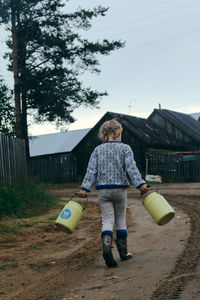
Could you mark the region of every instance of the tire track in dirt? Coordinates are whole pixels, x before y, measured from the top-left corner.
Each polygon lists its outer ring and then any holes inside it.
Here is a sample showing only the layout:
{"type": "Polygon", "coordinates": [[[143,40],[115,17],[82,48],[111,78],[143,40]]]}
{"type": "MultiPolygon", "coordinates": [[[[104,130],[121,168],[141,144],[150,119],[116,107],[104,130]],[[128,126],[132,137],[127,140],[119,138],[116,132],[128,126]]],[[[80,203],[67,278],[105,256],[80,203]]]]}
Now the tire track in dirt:
{"type": "Polygon", "coordinates": [[[177,207],[189,215],[191,221],[191,225],[190,227],[191,233],[189,237],[184,250],[181,255],[177,259],[175,265],[170,274],[153,293],[151,299],[154,300],[156,299],[161,300],[178,299],[190,281],[195,278],[195,270],[200,260],[200,201],[199,197],[184,196],[180,196],[176,197],[167,195],[167,199],[169,200],[170,204],[177,207]]]}
{"type": "MultiPolygon", "coordinates": [[[[21,231],[13,235],[13,233],[6,233],[1,235],[1,245],[0,254],[1,263],[6,265],[5,270],[0,270],[0,299],[9,300],[17,299],[21,300],[52,299],[55,295],[55,300],[60,299],[60,295],[64,294],[67,286],[73,282],[72,273],[76,277],[80,276],[84,268],[93,263],[95,257],[95,253],[100,252],[99,245],[100,245],[99,236],[100,220],[99,208],[96,203],[88,203],[88,208],[79,224],[76,232],[71,235],[58,231],[55,226],[48,223],[43,223],[42,228],[35,226],[25,228],[21,231]],[[15,268],[10,265],[12,261],[17,261],[17,267],[15,268]],[[14,240],[13,248],[8,248],[10,242],[14,240]],[[32,247],[32,245],[39,245],[42,240],[42,247],[32,247]],[[94,254],[91,248],[91,243],[95,252],[94,254]]],[[[60,207],[57,208],[56,213],[60,212],[60,207]]],[[[43,216],[45,220],[47,216],[43,216]]]]}
{"type": "MultiPolygon", "coordinates": [[[[91,250],[90,243],[88,243],[81,247],[67,258],[63,258],[57,261],[57,266],[50,267],[44,271],[45,264],[33,266],[36,267],[38,272],[38,278],[33,282],[25,289],[23,287],[15,292],[9,295],[7,299],[11,300],[18,299],[28,300],[32,299],[36,300],[47,299],[60,299],[61,295],[65,293],[66,287],[66,283],[70,284],[73,280],[70,274],[76,274],[78,278],[81,269],[85,267],[89,264],[92,264],[95,258],[94,253],[92,256],[91,250]],[[45,288],[48,286],[48,289],[45,288]]],[[[97,238],[93,238],[92,241],[93,249],[99,252],[99,241],[97,238]]]]}
{"type": "MultiPolygon", "coordinates": [[[[89,240],[84,242],[83,246],[79,245],[78,249],[68,255],[64,255],[61,253],[56,253],[52,254],[52,256],[56,262],[56,264],[50,265],[46,257],[38,257],[35,261],[31,266],[38,273],[37,280],[36,280],[29,284],[26,288],[22,287],[10,294],[6,300],[31,300],[29,299],[39,300],[43,299],[48,300],[54,300],[62,299],[62,296],[65,295],[67,288],[71,287],[72,288],[76,282],[81,282],[83,277],[85,277],[87,273],[86,269],[90,272],[88,268],[93,265],[96,260],[97,256],[100,257],[102,249],[100,238],[101,219],[100,214],[90,226],[90,230],[86,227],[84,227],[84,230],[90,231],[89,240]],[[48,286],[48,289],[45,288],[48,286]]],[[[131,218],[129,218],[128,224],[130,225],[132,221],[131,218]]],[[[130,217],[130,210],[126,213],[130,217]]],[[[98,288],[95,285],[94,289],[98,288]]],[[[52,259],[48,255],[48,258],[52,259]]],[[[89,202],[89,207],[91,204],[89,202]]]]}

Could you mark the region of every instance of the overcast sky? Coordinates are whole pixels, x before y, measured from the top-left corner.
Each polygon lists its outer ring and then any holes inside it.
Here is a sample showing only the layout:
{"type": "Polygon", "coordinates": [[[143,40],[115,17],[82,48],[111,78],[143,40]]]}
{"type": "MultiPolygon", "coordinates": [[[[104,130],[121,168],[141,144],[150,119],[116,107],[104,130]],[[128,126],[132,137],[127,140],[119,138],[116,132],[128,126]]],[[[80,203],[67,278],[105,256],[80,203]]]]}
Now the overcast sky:
{"type": "MultiPolygon", "coordinates": [[[[85,73],[82,79],[85,85],[100,91],[107,91],[109,95],[100,101],[100,109],[79,108],[72,115],[78,120],[69,126],[69,130],[92,127],[107,111],[128,114],[140,117],[148,117],[154,108],[158,108],[160,102],[162,108],[188,113],[200,112],[200,21],[200,0],[195,0],[131,0],[112,0],[108,1],[86,0],[70,0],[65,8],[71,10],[80,6],[84,8],[91,8],[98,5],[109,6],[109,10],[106,17],[99,17],[93,23],[93,28],[85,33],[85,37],[91,40],[112,39],[120,39],[126,42],[125,48],[117,50],[108,56],[100,58],[100,75],[85,73]]],[[[4,76],[7,82],[12,83],[12,75],[6,72],[5,62],[2,58],[2,54],[5,50],[3,44],[5,33],[1,33],[0,61],[1,65],[0,75],[4,76]]],[[[47,124],[42,126],[31,126],[30,134],[36,135],[56,132],[55,127],[47,124]]]]}

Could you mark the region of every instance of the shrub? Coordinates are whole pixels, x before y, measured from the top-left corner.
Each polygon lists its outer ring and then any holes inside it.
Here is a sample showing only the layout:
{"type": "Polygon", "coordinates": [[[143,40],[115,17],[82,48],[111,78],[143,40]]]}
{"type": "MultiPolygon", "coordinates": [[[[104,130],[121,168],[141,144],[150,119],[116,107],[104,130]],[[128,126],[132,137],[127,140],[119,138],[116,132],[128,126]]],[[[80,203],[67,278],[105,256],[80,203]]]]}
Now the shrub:
{"type": "Polygon", "coordinates": [[[51,207],[57,203],[57,199],[52,195],[45,189],[44,185],[40,184],[35,184],[37,183],[27,181],[22,184],[13,186],[7,185],[0,185],[0,219],[4,216],[12,216],[20,218],[24,217],[28,217],[41,214],[51,207]]]}

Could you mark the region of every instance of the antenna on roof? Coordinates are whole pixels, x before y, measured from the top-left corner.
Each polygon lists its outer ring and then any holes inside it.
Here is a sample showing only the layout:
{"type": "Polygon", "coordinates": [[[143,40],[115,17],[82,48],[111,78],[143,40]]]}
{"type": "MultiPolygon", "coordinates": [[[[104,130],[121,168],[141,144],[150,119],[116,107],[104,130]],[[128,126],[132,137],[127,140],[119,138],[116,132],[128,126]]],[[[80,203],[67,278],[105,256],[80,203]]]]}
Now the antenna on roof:
{"type": "Polygon", "coordinates": [[[159,102],[159,109],[161,109],[161,104],[159,102]]]}
{"type": "Polygon", "coordinates": [[[130,114],[132,106],[132,102],[134,105],[136,102],[137,101],[133,98],[129,100],[128,110],[128,114],[130,114]]]}

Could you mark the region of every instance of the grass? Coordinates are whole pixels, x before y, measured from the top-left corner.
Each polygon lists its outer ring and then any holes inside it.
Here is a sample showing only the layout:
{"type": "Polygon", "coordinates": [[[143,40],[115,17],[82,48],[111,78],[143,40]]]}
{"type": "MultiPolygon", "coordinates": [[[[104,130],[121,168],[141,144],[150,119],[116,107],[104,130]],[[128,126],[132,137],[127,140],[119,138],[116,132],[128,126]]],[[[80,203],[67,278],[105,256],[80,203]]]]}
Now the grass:
{"type": "Polygon", "coordinates": [[[6,268],[6,265],[4,264],[2,265],[0,265],[0,269],[3,270],[7,269],[6,268]]]}
{"type": "MultiPolygon", "coordinates": [[[[56,197],[51,194],[43,184],[37,184],[33,182],[27,181],[22,184],[13,186],[7,185],[0,185],[0,218],[7,216],[10,217],[22,218],[40,215],[46,211],[53,206],[57,204],[58,201],[56,197]]],[[[23,223],[22,226],[26,226],[23,223]]]]}
{"type": "Polygon", "coordinates": [[[18,263],[17,261],[13,263],[12,262],[11,267],[16,268],[17,268],[19,264],[18,263]]]}
{"type": "Polygon", "coordinates": [[[53,225],[58,215],[51,215],[53,216],[39,218],[32,218],[24,220],[14,218],[4,219],[0,222],[0,233],[4,233],[2,232],[9,233],[16,233],[20,231],[21,229],[28,228],[36,226],[36,228],[41,229],[46,228],[46,226],[53,225]]]}
{"type": "Polygon", "coordinates": [[[0,270],[5,270],[6,268],[7,267],[12,266],[10,267],[17,268],[19,265],[17,261],[16,261],[11,264],[6,264],[0,265],[0,270]]]}
{"type": "Polygon", "coordinates": [[[34,249],[36,249],[40,247],[40,245],[38,244],[33,244],[31,247],[34,249]]]}

